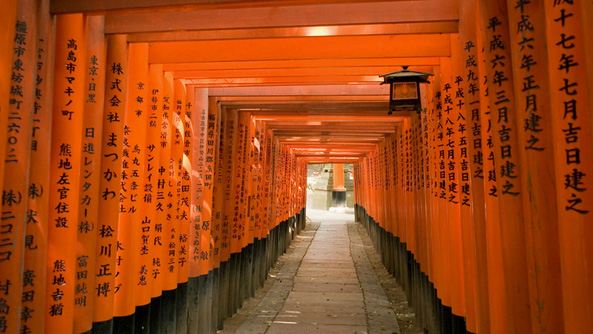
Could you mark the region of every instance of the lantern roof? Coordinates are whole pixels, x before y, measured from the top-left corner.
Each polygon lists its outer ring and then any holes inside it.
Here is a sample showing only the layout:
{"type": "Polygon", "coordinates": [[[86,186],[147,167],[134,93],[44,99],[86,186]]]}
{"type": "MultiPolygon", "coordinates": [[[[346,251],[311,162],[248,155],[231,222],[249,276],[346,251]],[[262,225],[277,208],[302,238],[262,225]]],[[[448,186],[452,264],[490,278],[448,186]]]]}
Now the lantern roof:
{"type": "Polygon", "coordinates": [[[402,66],[403,70],[381,75],[380,76],[385,80],[382,84],[394,82],[408,81],[412,80],[415,82],[426,83],[430,83],[427,78],[435,74],[413,71],[409,71],[407,66],[402,66]]]}

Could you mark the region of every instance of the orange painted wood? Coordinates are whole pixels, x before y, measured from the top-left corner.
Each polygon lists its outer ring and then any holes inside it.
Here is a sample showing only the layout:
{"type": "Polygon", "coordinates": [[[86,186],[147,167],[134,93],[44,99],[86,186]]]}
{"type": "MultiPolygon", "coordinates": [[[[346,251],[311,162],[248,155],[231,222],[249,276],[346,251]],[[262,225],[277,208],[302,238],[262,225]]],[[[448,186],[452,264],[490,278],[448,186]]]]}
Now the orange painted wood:
{"type": "Polygon", "coordinates": [[[559,220],[556,205],[550,205],[551,199],[556,198],[556,190],[558,186],[554,181],[554,164],[548,163],[554,159],[554,143],[552,125],[554,121],[552,115],[556,111],[551,107],[548,60],[545,31],[545,16],[542,10],[544,5],[543,1],[534,1],[519,7],[507,2],[510,26],[517,28],[511,31],[512,59],[515,68],[514,79],[517,124],[523,124],[523,131],[519,131],[519,152],[521,156],[521,176],[526,196],[522,196],[524,207],[524,214],[530,293],[532,332],[538,333],[563,331],[562,287],[559,277],[561,272],[558,231],[559,220]],[[529,48],[521,47],[524,39],[530,39],[529,48]]]}
{"type": "Polygon", "coordinates": [[[87,19],[87,47],[86,56],[81,66],[87,74],[85,80],[84,103],[81,171],[80,180],[79,209],[77,225],[76,271],[77,271],[74,301],[75,306],[74,315],[74,331],[80,333],[88,331],[92,328],[93,316],[95,278],[97,238],[98,213],[101,191],[100,187],[101,173],[100,169],[104,103],[105,102],[106,48],[103,27],[103,17],[95,16],[87,19]]]}
{"type": "Polygon", "coordinates": [[[307,27],[284,27],[243,29],[205,30],[177,31],[145,32],[128,34],[130,41],[137,42],[178,41],[197,40],[237,39],[252,38],[276,38],[287,37],[320,36],[385,35],[408,34],[431,33],[452,33],[457,31],[457,22],[453,21],[431,21],[433,22],[398,23],[376,24],[342,25],[307,27]]]}
{"type": "Polygon", "coordinates": [[[558,213],[558,228],[560,244],[561,277],[565,320],[564,332],[576,332],[587,331],[591,326],[591,318],[584,315],[593,313],[593,304],[590,297],[593,285],[593,272],[589,264],[593,251],[590,240],[592,230],[589,223],[593,214],[593,199],[587,190],[591,181],[590,175],[593,168],[593,154],[591,146],[591,110],[590,99],[587,95],[590,83],[586,68],[590,63],[584,46],[588,37],[583,34],[583,24],[580,6],[565,2],[555,4],[545,2],[544,6],[545,12],[545,25],[550,85],[551,115],[554,149],[555,182],[557,194],[556,201],[558,213]]]}
{"type": "Polygon", "coordinates": [[[236,138],[235,164],[233,173],[234,181],[233,201],[235,210],[233,220],[231,226],[231,252],[236,253],[240,252],[243,246],[243,239],[246,216],[246,200],[244,190],[243,175],[244,165],[243,161],[247,147],[247,121],[248,113],[244,112],[240,112],[238,116],[238,123],[237,128],[238,134],[236,138]]]}
{"type": "MultiPolygon", "coordinates": [[[[15,25],[17,17],[17,6],[18,0],[8,0],[3,3],[3,9],[0,13],[0,20],[1,24],[0,35],[0,64],[0,112],[2,112],[0,119],[0,129],[6,128],[8,120],[8,115],[10,96],[10,91],[14,49],[15,25]]],[[[0,131],[0,143],[4,143],[8,132],[0,131]]],[[[5,157],[5,145],[0,145],[0,156],[5,157]]],[[[0,160],[0,170],[4,170],[4,160],[0,160]]],[[[3,178],[3,173],[0,173],[0,178],[3,178]]]]}
{"type": "MultiPolygon", "coordinates": [[[[101,151],[101,174],[100,187],[101,193],[99,204],[97,226],[98,236],[96,252],[96,262],[95,273],[104,268],[110,268],[110,272],[114,273],[117,263],[117,242],[118,238],[121,177],[123,135],[125,118],[125,103],[127,94],[128,60],[128,49],[125,35],[112,35],[107,38],[107,49],[106,64],[110,64],[106,69],[104,106],[101,151]]],[[[114,313],[115,274],[95,277],[94,293],[96,293],[93,307],[94,317],[94,322],[102,322],[111,319],[114,313]]]]}
{"type": "Polygon", "coordinates": [[[226,114],[221,112],[218,121],[218,135],[216,138],[216,144],[215,148],[216,152],[216,158],[212,168],[214,168],[213,181],[212,224],[211,222],[212,238],[214,246],[212,252],[213,268],[219,268],[221,260],[221,248],[222,226],[223,214],[225,203],[223,200],[225,185],[223,180],[224,176],[224,167],[228,158],[228,151],[225,150],[225,146],[228,150],[228,146],[225,143],[225,138],[228,132],[228,118],[226,114]]]}
{"type": "MultiPolygon", "coordinates": [[[[30,245],[24,247],[24,261],[22,278],[23,296],[34,295],[32,299],[24,299],[21,312],[21,331],[41,332],[45,331],[45,319],[44,312],[39,312],[45,308],[45,296],[46,287],[44,283],[46,275],[45,271],[47,251],[47,240],[49,205],[49,170],[45,168],[29,168],[29,180],[30,188],[35,185],[34,189],[38,189],[35,195],[29,195],[27,209],[29,217],[26,224],[25,246],[29,241],[30,245]]],[[[38,13],[37,38],[37,77],[42,80],[36,80],[35,87],[42,94],[35,94],[36,109],[33,113],[33,130],[31,138],[31,166],[48,166],[50,159],[51,117],[50,109],[52,104],[51,81],[47,79],[51,77],[53,53],[53,46],[48,42],[54,26],[50,26],[50,17],[47,11],[50,1],[39,2],[38,13]]]]}
{"type": "Polygon", "coordinates": [[[156,254],[153,260],[153,277],[154,281],[153,292],[153,298],[161,295],[163,290],[169,290],[171,285],[171,275],[167,274],[168,270],[169,255],[170,221],[169,223],[170,215],[168,207],[172,200],[173,194],[171,189],[170,180],[172,129],[169,119],[169,114],[171,112],[171,85],[166,80],[161,66],[153,67],[151,75],[156,78],[156,88],[161,90],[160,96],[162,99],[158,106],[162,110],[159,122],[160,126],[160,137],[159,141],[160,151],[157,184],[157,197],[156,218],[159,225],[155,225],[155,237],[154,241],[156,254]]]}
{"type": "Polygon", "coordinates": [[[433,35],[374,36],[366,37],[328,37],[277,39],[262,39],[218,41],[178,42],[161,42],[151,43],[150,58],[150,63],[179,63],[211,61],[267,60],[272,59],[284,60],[377,57],[388,55],[392,57],[419,57],[450,56],[449,35],[433,35]],[[254,49],[261,50],[255,53],[249,51],[254,49]],[[231,53],[225,51],[230,49],[236,51],[231,53]]]}
{"type": "Polygon", "coordinates": [[[447,153],[445,147],[447,143],[445,136],[446,131],[445,126],[446,119],[443,111],[445,107],[443,102],[445,93],[443,88],[446,83],[446,76],[441,75],[442,65],[435,73],[435,79],[433,83],[438,89],[435,93],[439,107],[436,111],[437,131],[436,135],[437,140],[436,161],[438,173],[438,187],[436,191],[437,200],[436,205],[436,209],[438,220],[438,237],[440,259],[438,260],[439,266],[439,274],[435,279],[435,287],[437,290],[437,294],[442,300],[443,305],[450,307],[453,305],[453,292],[451,288],[451,276],[453,272],[450,269],[452,260],[450,240],[451,236],[448,218],[448,208],[447,204],[448,196],[447,168],[446,159],[447,153]]]}
{"type": "Polygon", "coordinates": [[[482,127],[480,111],[482,101],[480,99],[480,73],[478,67],[478,53],[476,23],[477,2],[473,0],[460,1],[460,16],[464,18],[460,23],[459,31],[462,63],[462,73],[465,102],[465,119],[469,158],[468,160],[469,168],[468,182],[470,195],[472,220],[471,227],[473,231],[475,259],[475,265],[472,271],[466,271],[466,276],[471,275],[475,282],[475,290],[476,312],[477,316],[475,332],[490,334],[489,298],[488,291],[488,265],[487,244],[485,228],[486,212],[484,182],[484,158],[483,148],[485,144],[482,138],[482,132],[486,130],[482,127]]]}
{"type": "Polygon", "coordinates": [[[461,44],[458,35],[452,35],[452,55],[451,59],[452,77],[452,92],[451,96],[454,106],[452,115],[455,119],[455,148],[454,152],[456,161],[457,191],[459,195],[460,219],[459,227],[461,259],[461,273],[463,277],[463,282],[461,286],[464,296],[463,302],[464,306],[464,314],[468,331],[477,332],[475,291],[475,281],[473,276],[476,259],[475,254],[475,246],[474,231],[471,208],[471,190],[469,182],[470,175],[467,133],[467,117],[466,110],[462,107],[465,103],[462,70],[461,44]]]}
{"type": "Polygon", "coordinates": [[[184,140],[183,144],[184,152],[182,183],[182,202],[184,214],[182,218],[182,224],[184,227],[184,237],[179,239],[183,244],[183,253],[180,254],[180,265],[183,260],[180,272],[181,281],[186,282],[190,276],[190,270],[192,243],[191,238],[192,228],[194,224],[192,217],[192,198],[195,191],[194,187],[195,185],[192,179],[193,168],[192,163],[194,147],[194,128],[192,120],[194,114],[195,88],[192,86],[185,87],[186,95],[184,110],[184,140]]]}
{"type": "Polygon", "coordinates": [[[140,269],[139,258],[141,253],[142,221],[145,217],[142,202],[142,186],[144,179],[144,160],[146,140],[147,103],[148,97],[144,83],[148,81],[147,44],[130,44],[129,48],[128,89],[128,99],[126,104],[124,128],[122,142],[121,176],[119,216],[119,226],[117,244],[117,268],[100,268],[96,275],[116,275],[115,280],[116,291],[115,298],[114,316],[128,316],[134,313],[137,301],[145,304],[150,298],[150,291],[147,286],[142,283],[146,281],[146,274],[140,269]]]}
{"type": "Polygon", "coordinates": [[[167,124],[170,153],[165,156],[166,162],[165,173],[168,172],[167,181],[166,207],[163,213],[166,217],[163,221],[163,241],[164,261],[162,261],[163,269],[163,291],[170,291],[177,288],[179,267],[178,262],[179,246],[178,248],[179,226],[177,213],[178,203],[181,188],[180,177],[183,154],[182,140],[181,137],[183,133],[179,128],[181,121],[176,112],[175,102],[174,98],[175,96],[173,76],[170,72],[165,72],[163,83],[163,123],[166,116],[168,125],[167,124]]]}
{"type": "Polygon", "coordinates": [[[333,164],[333,189],[337,191],[343,191],[345,190],[344,183],[344,166],[343,164],[335,163],[337,164],[333,164]]]}
{"type": "Polygon", "coordinates": [[[520,130],[516,117],[517,113],[511,62],[500,62],[500,57],[511,59],[509,28],[505,1],[480,1],[480,15],[486,53],[486,66],[489,85],[489,102],[491,113],[490,117],[493,132],[494,156],[497,168],[496,177],[499,205],[505,284],[507,298],[507,308],[509,333],[532,333],[531,323],[524,320],[531,315],[529,299],[528,271],[536,268],[528,268],[522,195],[526,196],[525,191],[522,187],[522,177],[517,169],[520,164],[520,150],[518,134],[520,130]]]}
{"type": "MultiPolygon", "coordinates": [[[[374,67],[370,66],[360,67],[323,67],[301,68],[257,69],[251,69],[207,70],[187,70],[175,72],[175,77],[198,80],[203,79],[213,83],[215,79],[242,79],[259,78],[263,79],[270,78],[295,77],[344,76],[361,77],[368,76],[377,78],[377,73],[390,73],[401,69],[401,66],[392,65],[385,67],[374,67]]],[[[432,66],[410,66],[409,70],[426,72],[432,70],[432,66]]]]}
{"type": "MultiPolygon", "coordinates": [[[[349,3],[331,4],[314,1],[305,1],[300,0],[291,2],[272,3],[267,6],[247,6],[247,8],[200,8],[203,10],[187,11],[192,8],[187,6],[185,11],[162,10],[158,13],[153,13],[149,21],[146,13],[136,13],[113,15],[109,21],[111,29],[109,33],[124,33],[146,31],[166,31],[193,30],[197,28],[204,30],[225,29],[249,29],[265,27],[315,27],[324,26],[369,24],[384,23],[410,23],[432,21],[454,21],[458,19],[458,14],[455,2],[448,0],[432,1],[427,4],[404,1],[391,2],[359,1],[349,3]],[[194,22],[200,22],[199,28],[194,22]],[[226,20],[219,20],[222,16],[226,20]]],[[[108,4],[87,3],[88,5],[103,6],[108,4]]],[[[319,34],[318,30],[312,29],[311,35],[319,34]]],[[[55,12],[59,11],[56,1],[53,8],[55,12]]],[[[67,3],[71,9],[77,4],[67,3]]],[[[148,7],[146,3],[142,3],[142,7],[148,7]]]]}
{"type": "MultiPolygon", "coordinates": [[[[187,153],[192,154],[188,150],[190,146],[191,142],[186,141],[186,130],[191,128],[186,128],[187,122],[186,118],[187,114],[187,95],[185,83],[178,79],[174,81],[174,111],[177,116],[175,119],[176,129],[175,142],[179,147],[181,154],[177,156],[176,164],[177,166],[177,187],[176,200],[178,209],[176,213],[178,234],[176,242],[177,246],[178,283],[184,283],[188,281],[189,273],[189,267],[187,261],[187,253],[189,245],[190,221],[190,201],[189,196],[191,183],[190,174],[192,168],[187,153]]],[[[188,135],[191,137],[191,130],[188,135]]]]}
{"type": "Polygon", "coordinates": [[[224,143],[225,149],[224,153],[225,159],[223,173],[228,177],[223,179],[224,187],[224,192],[223,199],[224,203],[221,232],[221,250],[220,261],[229,261],[232,251],[231,247],[232,239],[232,228],[235,211],[234,208],[234,185],[235,179],[234,174],[234,167],[236,163],[236,138],[238,134],[237,130],[238,124],[238,114],[236,110],[224,110],[222,114],[226,114],[227,120],[226,125],[224,143]]]}
{"type": "Polygon", "coordinates": [[[85,22],[82,14],[71,14],[57,17],[56,25],[54,83],[50,172],[49,207],[48,252],[46,263],[47,278],[46,307],[44,311],[46,318],[45,331],[50,332],[62,331],[73,332],[74,316],[74,303],[76,268],[76,247],[79,199],[81,164],[83,111],[85,95],[84,93],[86,48],[85,41],[85,22]]]}
{"type": "Polygon", "coordinates": [[[209,240],[207,244],[202,237],[204,232],[202,228],[202,208],[204,184],[204,176],[206,145],[206,135],[208,112],[208,91],[205,89],[194,89],[194,112],[192,115],[192,122],[194,125],[194,136],[193,141],[194,145],[194,149],[192,153],[192,186],[193,190],[192,199],[192,212],[191,243],[192,247],[190,263],[190,277],[196,277],[207,273],[207,265],[204,265],[206,259],[202,259],[202,254],[208,254],[209,248],[209,240]]]}
{"type": "MultiPolygon", "coordinates": [[[[2,60],[11,65],[11,74],[6,76],[9,81],[9,87],[4,87],[4,79],[2,86],[6,100],[2,114],[0,152],[3,158],[0,164],[2,179],[2,220],[0,224],[0,283],[2,287],[2,313],[0,317],[5,333],[20,333],[20,326],[27,326],[28,320],[21,324],[23,308],[26,316],[33,312],[34,292],[29,292],[31,285],[21,284],[26,273],[30,283],[32,273],[23,272],[23,264],[26,260],[27,255],[31,256],[31,250],[39,247],[34,240],[34,235],[28,236],[28,207],[31,201],[50,190],[47,182],[40,184],[40,177],[47,180],[42,171],[36,171],[32,164],[32,140],[35,115],[35,103],[37,48],[37,3],[33,1],[19,1],[16,7],[16,16],[7,20],[14,25],[6,30],[12,31],[12,43],[3,46],[12,51],[10,57],[2,60]]],[[[47,225],[47,219],[41,218],[44,230],[47,225]]],[[[36,283],[40,285],[44,284],[43,275],[36,283]]],[[[45,241],[37,236],[40,240],[42,248],[45,241]]],[[[44,266],[39,266],[40,272],[45,270],[44,266]]],[[[36,309],[43,313],[43,307],[36,309]]],[[[43,300],[44,295],[36,297],[43,300]]],[[[36,253],[45,253],[44,249],[36,253]]]]}
{"type": "Polygon", "coordinates": [[[205,131],[203,135],[205,146],[205,158],[203,179],[204,184],[202,206],[202,229],[201,242],[206,248],[201,252],[203,261],[202,274],[206,274],[213,269],[214,264],[211,260],[213,251],[212,226],[212,209],[214,173],[216,152],[219,109],[215,99],[209,98],[205,131]]]}
{"type": "Polygon", "coordinates": [[[503,273],[502,243],[500,232],[500,219],[498,201],[498,191],[496,183],[496,165],[494,159],[493,131],[492,126],[490,107],[487,94],[489,86],[487,81],[485,53],[483,46],[482,27],[478,25],[477,39],[478,59],[477,63],[479,74],[480,114],[484,160],[484,186],[485,222],[486,246],[488,259],[487,263],[488,267],[489,310],[490,317],[491,333],[509,333],[506,306],[507,298],[503,273]]]}
{"type": "Polygon", "coordinates": [[[164,178],[161,172],[161,154],[163,149],[167,155],[166,130],[164,140],[161,136],[164,130],[162,129],[163,121],[163,74],[162,65],[149,64],[148,107],[146,142],[145,188],[143,202],[146,207],[145,215],[150,222],[148,227],[149,243],[149,257],[150,263],[147,267],[149,275],[149,282],[152,298],[160,296],[162,292],[162,270],[160,264],[163,258],[163,236],[162,213],[164,202],[164,178]]]}
{"type": "MultiPolygon", "coordinates": [[[[135,220],[127,226],[131,230],[133,248],[130,248],[134,261],[134,265],[131,271],[131,275],[133,286],[130,292],[130,299],[134,299],[135,306],[143,306],[150,303],[152,296],[151,278],[152,255],[150,249],[150,230],[152,221],[148,214],[148,207],[144,202],[147,165],[147,156],[149,152],[147,135],[148,131],[147,125],[150,119],[149,110],[150,99],[149,84],[150,76],[147,58],[147,44],[138,43],[130,45],[130,59],[134,59],[135,65],[130,67],[128,97],[128,114],[126,118],[126,124],[130,124],[131,132],[129,143],[130,148],[124,147],[123,153],[127,148],[130,154],[129,161],[130,171],[128,184],[130,193],[131,204],[128,210],[128,214],[132,213],[135,220]]],[[[122,179],[126,170],[122,168],[122,179]]]]}

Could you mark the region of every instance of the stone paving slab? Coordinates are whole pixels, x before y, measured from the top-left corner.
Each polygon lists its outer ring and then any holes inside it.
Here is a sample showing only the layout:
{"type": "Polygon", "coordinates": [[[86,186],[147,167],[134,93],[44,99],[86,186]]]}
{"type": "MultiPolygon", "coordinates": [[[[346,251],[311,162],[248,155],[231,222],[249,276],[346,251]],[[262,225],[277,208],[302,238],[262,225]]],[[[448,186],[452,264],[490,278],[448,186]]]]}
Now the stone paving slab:
{"type": "Polygon", "coordinates": [[[361,292],[360,284],[345,284],[323,283],[311,283],[295,282],[293,286],[293,291],[312,292],[321,292],[319,291],[328,292],[342,292],[346,293],[355,292],[361,292]]]}
{"type": "Polygon", "coordinates": [[[368,333],[366,330],[366,326],[333,325],[321,325],[303,324],[299,323],[297,324],[276,322],[271,325],[269,329],[264,333],[269,334],[285,334],[289,333],[294,334],[307,334],[311,333],[328,334],[351,334],[349,333],[357,334],[368,333]]]}
{"type": "Polygon", "coordinates": [[[252,306],[246,315],[241,312],[225,322],[225,329],[220,333],[250,333],[283,334],[316,333],[331,334],[358,333],[362,334],[379,333],[400,334],[397,320],[364,250],[357,225],[348,219],[353,220],[351,215],[321,213],[321,223],[310,223],[281,259],[282,267],[267,280],[273,280],[273,284],[265,282],[268,290],[257,306],[252,306]],[[238,317],[242,317],[238,325],[226,325],[238,317]]]}

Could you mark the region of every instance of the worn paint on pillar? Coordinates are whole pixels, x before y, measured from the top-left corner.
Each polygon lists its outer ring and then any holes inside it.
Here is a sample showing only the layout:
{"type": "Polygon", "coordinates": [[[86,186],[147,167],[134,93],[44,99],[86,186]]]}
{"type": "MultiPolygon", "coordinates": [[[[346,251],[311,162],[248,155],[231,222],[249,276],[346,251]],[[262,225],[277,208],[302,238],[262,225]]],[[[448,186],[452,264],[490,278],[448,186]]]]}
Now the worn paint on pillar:
{"type": "Polygon", "coordinates": [[[583,44],[591,36],[584,36],[580,8],[571,1],[545,1],[545,5],[548,66],[550,77],[550,89],[552,117],[552,123],[558,216],[558,227],[560,240],[561,274],[565,322],[564,331],[568,333],[586,332],[592,327],[593,321],[589,315],[593,312],[593,302],[590,297],[593,290],[593,269],[589,262],[593,255],[593,247],[590,241],[593,236],[593,229],[590,225],[593,215],[593,199],[590,188],[592,183],[593,159],[591,119],[593,119],[587,94],[590,83],[585,66],[589,65],[583,44]]]}
{"type": "Polygon", "coordinates": [[[162,217],[164,193],[164,180],[161,171],[161,156],[166,153],[167,141],[162,139],[163,113],[163,72],[162,65],[158,64],[149,64],[149,98],[147,138],[146,147],[145,188],[143,201],[146,206],[146,215],[152,222],[149,229],[150,239],[148,246],[150,250],[150,262],[148,266],[150,275],[151,297],[154,298],[160,296],[162,292],[162,279],[160,263],[162,258],[163,250],[162,240],[163,238],[162,217]]]}
{"type": "MultiPolygon", "coordinates": [[[[45,309],[45,283],[46,272],[47,240],[49,205],[49,168],[29,168],[29,190],[44,189],[44,191],[37,191],[29,192],[26,225],[23,274],[22,278],[23,296],[33,295],[38,298],[22,299],[21,320],[21,332],[39,333],[45,331],[45,318],[43,310],[45,309]],[[28,241],[31,245],[27,246],[28,241]]],[[[51,112],[52,96],[51,92],[52,48],[49,37],[52,33],[54,26],[50,24],[49,1],[43,1],[39,3],[38,14],[37,39],[37,73],[35,83],[35,100],[33,116],[31,139],[31,166],[48,166],[50,159],[51,125],[51,112]]]]}
{"type": "Polygon", "coordinates": [[[95,253],[97,242],[97,235],[96,230],[97,224],[101,174],[100,167],[100,149],[102,138],[105,74],[106,69],[105,54],[104,16],[92,16],[87,19],[87,52],[84,64],[86,73],[84,104],[81,171],[80,179],[79,210],[77,226],[76,273],[74,330],[78,333],[89,331],[92,327],[93,317],[93,307],[96,258],[95,253]]]}
{"type": "Polygon", "coordinates": [[[82,14],[71,14],[57,17],[56,26],[54,79],[54,91],[50,175],[49,227],[48,232],[47,282],[46,303],[46,332],[60,331],[73,332],[74,300],[76,269],[76,248],[79,201],[79,177],[81,170],[82,128],[85,91],[84,87],[85,79],[85,21],[82,14]]]}
{"type": "Polygon", "coordinates": [[[192,122],[194,126],[193,138],[194,148],[192,152],[192,179],[191,214],[190,241],[191,245],[190,250],[190,264],[189,273],[190,277],[196,277],[200,275],[202,243],[201,236],[202,232],[201,215],[201,204],[203,196],[203,180],[205,149],[205,135],[207,123],[208,97],[207,89],[200,89],[196,88],[194,91],[194,111],[192,115],[192,122]]]}
{"type": "Polygon", "coordinates": [[[120,197],[123,135],[125,116],[125,103],[127,94],[128,62],[128,49],[125,35],[109,35],[107,39],[106,71],[101,152],[101,173],[98,218],[96,227],[98,236],[96,251],[95,283],[91,290],[95,297],[93,310],[94,314],[94,322],[103,322],[113,318],[114,308],[115,275],[98,275],[100,269],[109,268],[114,274],[117,261],[118,236],[120,197]]]}

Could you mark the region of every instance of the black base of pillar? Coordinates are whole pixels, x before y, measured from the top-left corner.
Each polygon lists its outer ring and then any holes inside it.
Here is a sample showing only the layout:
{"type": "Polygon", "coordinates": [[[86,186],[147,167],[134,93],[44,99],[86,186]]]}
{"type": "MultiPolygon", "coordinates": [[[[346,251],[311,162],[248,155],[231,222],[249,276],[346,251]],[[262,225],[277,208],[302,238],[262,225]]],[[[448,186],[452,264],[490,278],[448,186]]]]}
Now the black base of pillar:
{"type": "Polygon", "coordinates": [[[151,303],[143,306],[137,306],[135,312],[135,328],[134,332],[137,334],[146,334],[150,333],[150,317],[151,303]]]}
{"type": "Polygon", "coordinates": [[[346,194],[347,194],[346,190],[332,190],[332,207],[346,207],[346,194]]]}
{"type": "Polygon", "coordinates": [[[381,259],[388,272],[392,274],[406,293],[409,305],[415,310],[417,318],[424,330],[430,333],[445,334],[465,334],[469,333],[466,328],[465,318],[453,313],[451,307],[444,305],[428,276],[422,272],[420,265],[414,258],[414,254],[409,251],[406,244],[397,237],[386,231],[369,215],[363,207],[355,204],[355,214],[357,219],[366,229],[373,244],[377,251],[381,255],[381,259]]]}
{"type": "Polygon", "coordinates": [[[134,333],[135,316],[133,313],[132,315],[120,317],[114,317],[113,322],[113,332],[115,333],[126,334],[130,334],[134,333]]]}
{"type": "Polygon", "coordinates": [[[160,333],[167,334],[171,334],[176,333],[176,311],[177,307],[176,296],[176,290],[171,290],[162,292],[160,310],[160,333]]]}

